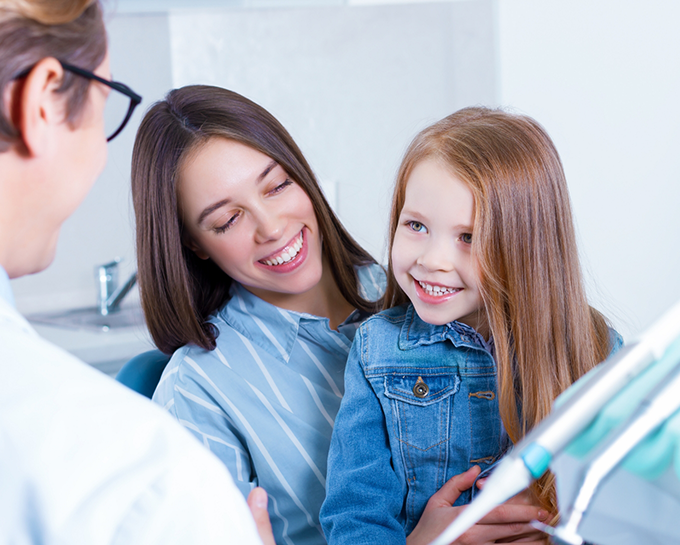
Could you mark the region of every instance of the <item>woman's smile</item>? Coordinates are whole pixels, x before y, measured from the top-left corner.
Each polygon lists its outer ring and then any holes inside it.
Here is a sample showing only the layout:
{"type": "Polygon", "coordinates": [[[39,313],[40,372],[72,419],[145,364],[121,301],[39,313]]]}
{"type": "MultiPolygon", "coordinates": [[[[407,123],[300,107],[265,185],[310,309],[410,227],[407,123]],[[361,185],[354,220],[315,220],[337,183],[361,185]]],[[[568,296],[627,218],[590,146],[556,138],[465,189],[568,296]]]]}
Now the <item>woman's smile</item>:
{"type": "Polygon", "coordinates": [[[216,136],[196,150],[181,167],[178,194],[183,215],[187,246],[203,259],[210,259],[232,278],[266,301],[280,303],[282,293],[294,298],[316,288],[323,273],[321,238],[313,206],[309,197],[278,163],[266,155],[243,144],[216,136]]]}
{"type": "Polygon", "coordinates": [[[262,266],[269,270],[279,273],[286,273],[297,269],[305,260],[308,254],[308,248],[304,234],[306,228],[303,228],[297,235],[282,248],[273,252],[266,257],[257,261],[258,265],[262,266]]]}

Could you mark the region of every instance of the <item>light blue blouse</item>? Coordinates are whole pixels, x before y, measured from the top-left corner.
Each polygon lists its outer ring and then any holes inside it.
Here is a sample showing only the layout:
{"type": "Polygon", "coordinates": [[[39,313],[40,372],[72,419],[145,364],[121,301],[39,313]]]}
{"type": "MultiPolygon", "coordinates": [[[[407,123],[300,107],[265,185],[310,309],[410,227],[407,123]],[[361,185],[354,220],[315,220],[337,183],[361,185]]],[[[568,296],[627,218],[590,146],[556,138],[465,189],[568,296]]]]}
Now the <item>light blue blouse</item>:
{"type": "MultiPolygon", "coordinates": [[[[153,398],[190,430],[225,463],[242,493],[246,496],[256,485],[265,488],[269,495],[269,512],[276,540],[280,544],[310,545],[326,543],[317,517],[325,496],[327,456],[334,422],[344,390],[344,368],[355,332],[368,314],[354,311],[336,331],[331,329],[327,318],[282,309],[265,302],[235,282],[231,289],[231,298],[210,320],[219,330],[216,349],[210,352],[194,346],[185,346],[176,351],[164,372],[153,398]]],[[[385,278],[381,266],[373,265],[358,269],[360,292],[366,299],[377,300],[384,290],[385,278]]]]}

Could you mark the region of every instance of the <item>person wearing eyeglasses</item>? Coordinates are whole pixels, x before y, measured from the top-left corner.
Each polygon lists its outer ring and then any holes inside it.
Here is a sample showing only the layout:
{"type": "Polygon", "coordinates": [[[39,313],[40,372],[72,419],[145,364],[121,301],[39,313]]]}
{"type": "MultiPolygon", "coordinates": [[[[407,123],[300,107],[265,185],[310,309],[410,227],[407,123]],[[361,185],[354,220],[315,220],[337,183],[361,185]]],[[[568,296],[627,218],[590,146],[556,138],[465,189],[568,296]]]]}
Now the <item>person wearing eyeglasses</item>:
{"type": "Polygon", "coordinates": [[[256,524],[223,464],[162,409],[39,337],[14,306],[9,279],[39,272],[52,262],[61,225],[76,209],[104,167],[107,155],[106,144],[122,130],[142,98],[125,85],[111,81],[105,32],[99,0],[0,0],[0,263],[0,543],[17,544],[261,544],[274,544],[266,512],[267,493],[257,488],[248,499],[256,524]],[[125,106],[112,127],[106,127],[104,109],[117,94],[125,106]]]}

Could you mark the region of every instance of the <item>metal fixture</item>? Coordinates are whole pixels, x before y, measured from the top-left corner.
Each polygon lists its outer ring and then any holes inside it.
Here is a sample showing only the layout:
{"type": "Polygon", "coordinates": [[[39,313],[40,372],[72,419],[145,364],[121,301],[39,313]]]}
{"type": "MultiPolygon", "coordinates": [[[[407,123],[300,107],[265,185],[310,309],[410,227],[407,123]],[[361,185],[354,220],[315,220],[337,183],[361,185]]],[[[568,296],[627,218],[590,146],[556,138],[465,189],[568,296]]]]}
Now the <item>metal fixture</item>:
{"type": "Polygon", "coordinates": [[[118,266],[120,262],[120,258],[116,257],[112,262],[95,267],[98,290],[98,299],[97,308],[102,316],[118,311],[122,301],[136,283],[137,277],[137,272],[135,271],[124,284],[118,287],[118,266]]]}

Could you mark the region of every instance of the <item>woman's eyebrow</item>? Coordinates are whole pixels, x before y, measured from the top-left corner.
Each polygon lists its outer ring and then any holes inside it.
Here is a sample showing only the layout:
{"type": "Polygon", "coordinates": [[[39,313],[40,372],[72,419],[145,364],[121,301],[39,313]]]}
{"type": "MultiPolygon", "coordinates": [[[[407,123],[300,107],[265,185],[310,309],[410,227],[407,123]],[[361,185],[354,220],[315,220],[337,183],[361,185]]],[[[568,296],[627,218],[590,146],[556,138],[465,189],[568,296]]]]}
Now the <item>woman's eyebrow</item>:
{"type": "Polygon", "coordinates": [[[278,164],[277,161],[272,159],[271,161],[263,171],[258,177],[256,181],[258,183],[262,181],[278,164]]]}
{"type": "Polygon", "coordinates": [[[226,198],[207,207],[202,211],[198,218],[197,223],[200,225],[206,217],[216,210],[224,206],[229,203],[231,199],[226,198]]]}

